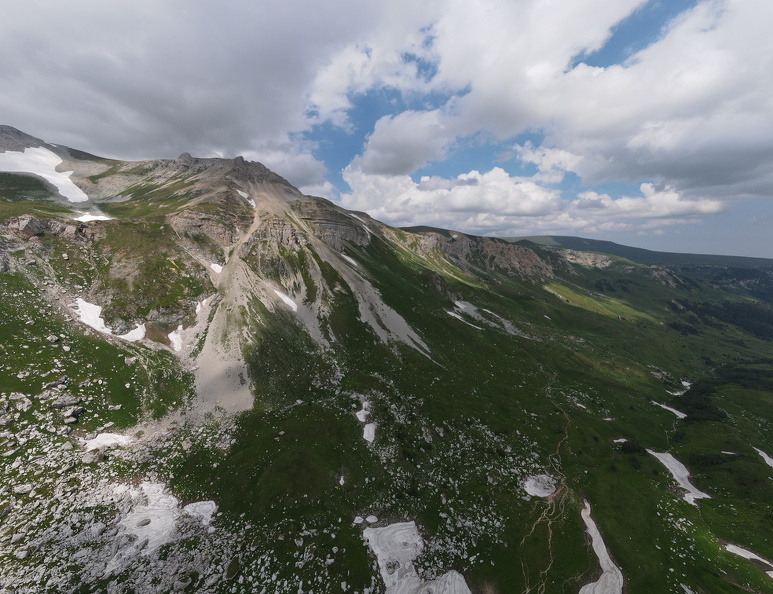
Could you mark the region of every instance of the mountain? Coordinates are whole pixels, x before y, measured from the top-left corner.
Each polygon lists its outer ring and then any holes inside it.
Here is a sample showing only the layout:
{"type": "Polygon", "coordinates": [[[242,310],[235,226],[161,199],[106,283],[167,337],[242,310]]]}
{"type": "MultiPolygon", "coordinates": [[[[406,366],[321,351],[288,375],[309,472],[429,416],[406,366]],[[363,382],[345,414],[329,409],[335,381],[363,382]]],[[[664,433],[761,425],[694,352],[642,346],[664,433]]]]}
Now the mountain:
{"type": "Polygon", "coordinates": [[[0,127],[0,446],[4,483],[0,490],[0,589],[11,592],[429,592],[440,593],[573,592],[773,592],[773,545],[769,538],[773,508],[773,299],[769,290],[773,262],[696,262],[671,254],[673,261],[650,263],[598,250],[478,237],[439,228],[397,229],[302,192],[260,164],[238,159],[110,160],[36,139],[9,127],[0,127]]]}

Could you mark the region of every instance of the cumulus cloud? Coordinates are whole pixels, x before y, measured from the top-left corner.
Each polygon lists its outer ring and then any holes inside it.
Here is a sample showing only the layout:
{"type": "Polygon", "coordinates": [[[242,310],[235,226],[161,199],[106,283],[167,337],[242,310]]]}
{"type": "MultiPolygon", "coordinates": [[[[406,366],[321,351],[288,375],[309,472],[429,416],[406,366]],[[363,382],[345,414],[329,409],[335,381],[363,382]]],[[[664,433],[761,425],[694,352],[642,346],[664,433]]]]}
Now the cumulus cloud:
{"type": "Polygon", "coordinates": [[[596,232],[600,230],[621,230],[674,224],[721,212],[725,206],[720,201],[708,199],[689,199],[670,187],[658,187],[649,183],[640,184],[640,195],[616,197],[587,190],[572,200],[564,200],[558,191],[537,183],[530,179],[510,176],[498,166],[485,173],[474,171],[449,179],[436,176],[423,178],[417,183],[406,175],[399,176],[367,173],[349,166],[343,175],[353,192],[341,195],[341,202],[347,208],[369,212],[373,216],[397,226],[429,225],[492,235],[524,235],[543,232],[596,232]]]}
{"type": "MultiPolygon", "coordinates": [[[[308,91],[317,73],[354,35],[372,29],[378,22],[376,6],[354,0],[337,0],[333,3],[285,2],[281,0],[220,4],[176,0],[160,3],[147,0],[100,2],[93,0],[76,0],[66,3],[21,3],[0,20],[0,108],[5,122],[48,140],[119,158],[173,157],[185,151],[201,156],[245,154],[269,143],[276,147],[289,147],[294,143],[292,133],[307,128],[308,91]]],[[[308,172],[308,161],[301,159],[303,178],[308,172]]],[[[290,157],[299,151],[291,148],[290,157]]]]}
{"type": "Polygon", "coordinates": [[[496,167],[485,173],[474,171],[460,175],[454,179],[446,179],[438,177],[423,177],[418,184],[406,175],[401,176],[373,174],[349,167],[344,171],[344,177],[353,192],[341,196],[341,202],[348,208],[367,211],[377,218],[402,226],[429,224],[439,226],[462,227],[482,232],[501,226],[503,220],[514,217],[532,217],[546,215],[560,208],[561,200],[557,191],[544,188],[532,182],[511,177],[502,169],[496,167]]]}
{"type": "Polygon", "coordinates": [[[376,122],[374,129],[368,140],[362,155],[357,157],[353,165],[366,173],[385,174],[409,174],[425,165],[430,161],[441,160],[445,154],[445,149],[453,137],[447,130],[442,114],[438,110],[418,112],[409,110],[394,116],[384,116],[376,122]]]}
{"type": "Polygon", "coordinates": [[[450,227],[489,230],[530,222],[531,228],[613,228],[709,217],[721,212],[720,202],[773,195],[773,37],[769,32],[773,9],[770,0],[700,0],[666,26],[655,40],[621,62],[602,67],[585,64],[583,58],[604,47],[618,23],[646,8],[647,0],[454,0],[363,2],[358,0],[233,2],[224,7],[213,3],[74,0],[62,3],[20,3],[0,21],[0,110],[5,122],[48,140],[119,158],[173,157],[184,151],[203,156],[243,154],[262,161],[306,191],[335,198],[331,173],[303,136],[331,124],[355,134],[362,152],[350,156],[343,178],[352,189],[341,197],[343,204],[366,204],[371,213],[390,221],[447,223],[450,227]],[[415,180],[409,174],[449,158],[473,136],[538,171],[531,179],[510,177],[490,165],[463,166],[452,173],[415,180]],[[403,103],[376,116],[372,130],[358,130],[351,113],[360,95],[386,89],[395,90],[403,103]],[[607,196],[595,185],[612,181],[647,185],[622,197],[607,196]],[[583,193],[562,200],[557,188],[569,171],[579,177],[583,193]],[[512,140],[522,132],[537,132],[532,144],[512,140]]]}

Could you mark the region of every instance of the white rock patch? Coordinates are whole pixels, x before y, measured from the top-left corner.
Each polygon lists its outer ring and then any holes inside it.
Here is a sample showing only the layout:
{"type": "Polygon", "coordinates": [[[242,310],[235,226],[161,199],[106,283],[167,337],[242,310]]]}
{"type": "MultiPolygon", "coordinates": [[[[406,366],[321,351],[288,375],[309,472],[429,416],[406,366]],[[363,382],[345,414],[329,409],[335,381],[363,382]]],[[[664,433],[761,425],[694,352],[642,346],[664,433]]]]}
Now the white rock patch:
{"type": "Polygon", "coordinates": [[[669,471],[680,486],[687,491],[683,498],[689,503],[697,506],[696,500],[703,498],[711,498],[711,496],[699,490],[692,485],[689,480],[690,474],[686,467],[669,453],[658,453],[648,449],[647,452],[657,458],[669,471]]]}
{"type": "Polygon", "coordinates": [[[463,577],[457,571],[450,571],[439,578],[428,582],[423,582],[416,572],[413,562],[423,551],[424,544],[414,522],[392,524],[383,528],[366,528],[363,534],[369,546],[377,558],[380,574],[384,582],[386,594],[415,594],[429,592],[436,594],[471,594],[463,577]]]}
{"type": "Polygon", "coordinates": [[[587,531],[591,538],[594,552],[598,558],[602,573],[598,581],[583,586],[580,590],[579,594],[622,594],[624,580],[621,570],[613,563],[602,537],[594,521],[591,516],[591,507],[588,501],[585,501],[581,516],[586,526],[587,531]]]}
{"type": "Polygon", "coordinates": [[[62,159],[50,150],[43,147],[35,147],[33,148],[26,148],[21,152],[7,151],[0,154],[0,171],[16,173],[31,173],[41,177],[53,185],[61,195],[71,202],[83,202],[88,200],[88,196],[69,179],[73,171],[61,172],[56,171],[56,167],[62,163],[62,159]]]}
{"type": "Polygon", "coordinates": [[[552,476],[544,474],[534,475],[526,478],[522,485],[524,489],[529,495],[544,498],[550,496],[556,491],[555,480],[552,476]]]}

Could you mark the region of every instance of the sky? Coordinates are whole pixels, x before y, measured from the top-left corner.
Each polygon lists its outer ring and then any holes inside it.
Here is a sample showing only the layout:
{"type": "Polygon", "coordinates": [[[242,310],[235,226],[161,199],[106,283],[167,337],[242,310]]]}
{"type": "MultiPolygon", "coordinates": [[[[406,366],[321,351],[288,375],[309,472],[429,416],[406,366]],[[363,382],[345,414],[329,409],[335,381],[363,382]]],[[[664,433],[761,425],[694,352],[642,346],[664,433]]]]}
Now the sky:
{"type": "Polygon", "coordinates": [[[397,226],[430,225],[486,236],[576,235],[666,251],[773,257],[773,3],[769,0],[424,0],[234,0],[224,3],[207,0],[29,0],[0,3],[0,122],[51,142],[119,159],[173,158],[185,151],[197,156],[243,157],[264,163],[303,190],[397,226]]]}

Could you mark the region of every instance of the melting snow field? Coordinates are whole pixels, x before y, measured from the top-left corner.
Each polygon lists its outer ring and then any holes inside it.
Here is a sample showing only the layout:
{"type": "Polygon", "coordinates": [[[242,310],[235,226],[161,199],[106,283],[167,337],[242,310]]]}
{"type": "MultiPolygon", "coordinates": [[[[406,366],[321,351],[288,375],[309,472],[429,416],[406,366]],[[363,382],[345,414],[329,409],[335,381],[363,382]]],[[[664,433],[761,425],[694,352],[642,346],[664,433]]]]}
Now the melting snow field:
{"type": "Polygon", "coordinates": [[[182,325],[179,325],[176,329],[168,334],[168,338],[172,347],[174,351],[178,352],[182,350],[183,344],[183,339],[182,335],[183,329],[182,325]]]}
{"type": "Polygon", "coordinates": [[[771,458],[768,454],[761,450],[755,447],[755,451],[759,452],[758,453],[768,465],[773,468],[773,458],[771,458]]]}
{"type": "Polygon", "coordinates": [[[748,560],[752,560],[757,561],[765,565],[770,569],[766,571],[768,576],[773,578],[773,563],[763,558],[748,550],[733,544],[728,544],[724,546],[727,551],[748,560]]]}
{"type": "Polygon", "coordinates": [[[132,537],[133,545],[118,551],[107,566],[104,574],[108,575],[120,568],[126,560],[138,554],[149,555],[154,553],[163,545],[174,541],[177,534],[177,523],[181,515],[185,513],[196,518],[204,525],[208,525],[217,509],[216,503],[209,501],[203,501],[192,503],[181,509],[177,498],[167,490],[165,484],[142,481],[138,488],[119,484],[114,491],[118,498],[131,500],[131,508],[119,524],[119,529],[125,535],[132,537]]]}
{"type": "Polygon", "coordinates": [[[359,266],[357,262],[352,258],[342,253],[340,255],[348,262],[354,266],[357,267],[359,266]]]}
{"type": "Polygon", "coordinates": [[[256,204],[254,200],[250,198],[249,197],[248,193],[241,190],[237,189],[237,193],[243,198],[254,208],[256,207],[256,204]]]}
{"type": "Polygon", "coordinates": [[[655,457],[669,470],[673,477],[680,486],[687,491],[683,498],[689,503],[697,506],[696,500],[703,498],[711,498],[709,495],[699,490],[692,485],[689,480],[690,474],[686,467],[669,453],[658,453],[648,449],[647,452],[655,457]]]}
{"type": "Polygon", "coordinates": [[[362,401],[362,409],[356,412],[355,415],[360,423],[364,423],[363,434],[363,438],[371,444],[375,439],[375,432],[377,425],[375,422],[367,423],[367,418],[370,413],[369,408],[370,404],[369,401],[362,401]]]}
{"type": "Polygon", "coordinates": [[[650,401],[654,404],[674,414],[680,419],[684,419],[687,415],[675,409],[664,404],[659,403],[655,401],[650,401]]]}
{"type": "Polygon", "coordinates": [[[113,218],[106,215],[97,215],[86,213],[82,213],[81,216],[75,217],[74,220],[81,222],[114,220],[113,218]]]}
{"type": "Polygon", "coordinates": [[[434,594],[471,594],[463,577],[457,571],[450,571],[439,578],[426,582],[422,581],[416,572],[412,562],[423,552],[424,544],[414,522],[392,524],[382,528],[367,528],[362,532],[377,559],[380,573],[385,585],[385,594],[415,594],[427,592],[434,594]]]}
{"type": "Polygon", "coordinates": [[[82,202],[88,200],[88,196],[70,180],[71,171],[65,172],[56,172],[56,167],[62,163],[62,159],[51,151],[43,147],[35,147],[33,148],[25,148],[23,152],[6,151],[0,154],[0,171],[15,173],[28,173],[38,175],[53,185],[61,195],[71,202],[82,202]]]}
{"type": "MultiPolygon", "coordinates": [[[[76,306],[80,321],[101,333],[113,335],[112,329],[107,326],[101,316],[102,307],[88,302],[80,298],[76,299],[76,306]]],[[[133,330],[125,334],[116,336],[126,341],[133,342],[141,340],[145,337],[146,329],[144,324],[140,324],[133,330]]]]}
{"type": "Polygon", "coordinates": [[[127,445],[133,441],[131,437],[119,434],[111,433],[100,433],[95,438],[85,441],[83,444],[86,450],[106,449],[108,448],[127,445]]]}
{"type": "Polygon", "coordinates": [[[522,485],[524,489],[529,495],[543,498],[548,497],[556,491],[555,480],[552,476],[544,474],[534,475],[526,478],[522,485]]]}
{"type": "Polygon", "coordinates": [[[581,516],[586,525],[587,531],[591,538],[594,552],[598,558],[602,570],[602,574],[598,581],[586,585],[581,588],[579,594],[622,594],[624,580],[621,570],[615,565],[610,557],[602,537],[594,521],[591,516],[591,508],[589,502],[585,501],[581,516]]]}
{"type": "Polygon", "coordinates": [[[297,312],[298,307],[296,303],[288,296],[280,291],[275,289],[274,291],[277,296],[287,305],[295,312],[297,312]]]}
{"type": "Polygon", "coordinates": [[[453,311],[446,311],[447,314],[453,317],[474,328],[481,330],[482,328],[471,323],[467,321],[459,314],[453,311]]]}

